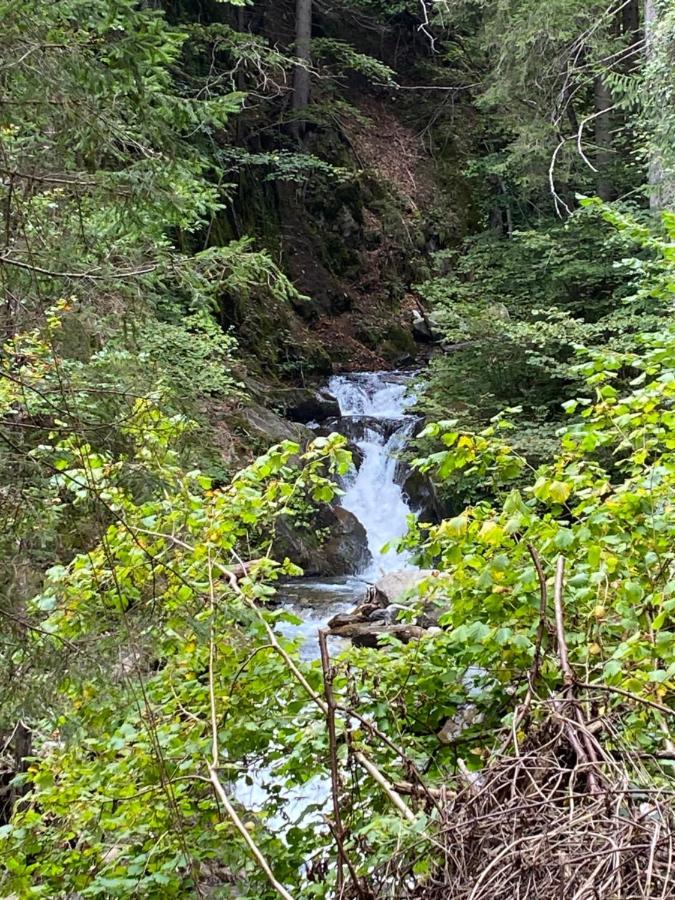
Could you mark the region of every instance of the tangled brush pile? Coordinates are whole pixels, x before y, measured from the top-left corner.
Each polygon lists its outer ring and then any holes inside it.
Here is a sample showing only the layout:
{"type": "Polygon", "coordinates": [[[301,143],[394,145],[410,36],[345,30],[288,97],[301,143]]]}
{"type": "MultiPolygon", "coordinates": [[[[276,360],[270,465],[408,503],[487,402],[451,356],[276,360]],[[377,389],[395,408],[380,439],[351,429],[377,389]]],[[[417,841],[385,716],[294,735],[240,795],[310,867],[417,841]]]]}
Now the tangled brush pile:
{"type": "Polygon", "coordinates": [[[498,758],[476,781],[460,790],[441,807],[439,839],[443,844],[442,862],[425,882],[412,890],[408,896],[428,900],[558,900],[631,900],[675,897],[675,816],[674,805],[675,793],[649,776],[642,759],[614,749],[611,753],[603,749],[590,728],[560,709],[552,711],[545,725],[509,758],[498,758]]]}

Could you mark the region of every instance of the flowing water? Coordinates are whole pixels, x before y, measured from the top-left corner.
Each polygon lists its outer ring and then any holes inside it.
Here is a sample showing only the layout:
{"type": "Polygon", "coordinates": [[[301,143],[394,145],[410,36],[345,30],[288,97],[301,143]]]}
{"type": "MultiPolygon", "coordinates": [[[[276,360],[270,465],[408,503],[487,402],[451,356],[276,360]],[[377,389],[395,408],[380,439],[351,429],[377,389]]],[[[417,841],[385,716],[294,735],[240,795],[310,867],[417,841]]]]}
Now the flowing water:
{"type": "MultiPolygon", "coordinates": [[[[285,624],[278,627],[286,636],[301,639],[301,657],[307,662],[319,658],[318,632],[333,615],[350,610],[362,597],[368,584],[377,580],[384,573],[412,567],[408,557],[394,547],[384,548],[405,534],[411,509],[395,477],[398,453],[403,447],[413,428],[415,419],[406,413],[409,376],[399,373],[382,372],[339,375],[330,380],[329,389],[339,402],[341,414],[337,429],[357,446],[361,459],[359,468],[346,477],[341,505],[355,515],[364,527],[372,560],[363,571],[354,576],[317,579],[300,579],[279,589],[283,607],[301,621],[300,625],[285,624]]],[[[288,819],[308,821],[305,812],[308,806],[323,803],[329,796],[328,784],[319,779],[313,779],[304,786],[284,793],[285,817],[268,821],[268,827],[283,831],[288,819]]],[[[268,787],[281,782],[267,768],[237,783],[235,790],[237,798],[250,810],[261,809],[268,798],[268,787]]],[[[339,652],[342,643],[333,638],[331,652],[339,652]]],[[[312,818],[319,820],[321,816],[312,812],[312,818]]]]}
{"type": "Polygon", "coordinates": [[[283,607],[303,621],[300,626],[282,626],[284,634],[302,639],[301,655],[308,662],[319,657],[317,632],[333,616],[351,609],[364,593],[367,586],[385,573],[412,567],[407,554],[398,552],[395,547],[384,548],[405,534],[411,510],[401,488],[395,479],[397,458],[412,430],[416,419],[406,414],[409,377],[401,373],[377,372],[333,376],[329,383],[329,391],[338,399],[341,415],[337,429],[355,444],[361,457],[359,468],[346,477],[341,505],[355,515],[366,531],[371,561],[358,575],[316,580],[303,579],[285,587],[283,591],[283,607]]]}
{"type": "Polygon", "coordinates": [[[396,373],[366,373],[362,374],[333,376],[328,388],[338,400],[341,412],[340,431],[353,439],[364,457],[358,471],[349,481],[340,505],[353,513],[365,528],[373,563],[362,575],[369,580],[376,580],[379,575],[409,566],[407,557],[392,549],[383,552],[383,547],[405,534],[411,510],[395,477],[398,453],[403,447],[414,425],[414,418],[406,415],[408,377],[396,373]]]}

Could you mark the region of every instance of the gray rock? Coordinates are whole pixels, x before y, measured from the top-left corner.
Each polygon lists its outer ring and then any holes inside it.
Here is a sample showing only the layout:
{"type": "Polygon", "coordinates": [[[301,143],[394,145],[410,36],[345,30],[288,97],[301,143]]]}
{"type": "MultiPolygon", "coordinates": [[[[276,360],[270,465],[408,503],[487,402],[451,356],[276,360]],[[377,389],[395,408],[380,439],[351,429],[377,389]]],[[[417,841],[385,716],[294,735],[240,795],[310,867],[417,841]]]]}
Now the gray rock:
{"type": "Polygon", "coordinates": [[[367,602],[378,602],[385,607],[397,603],[409,592],[413,590],[420,582],[434,574],[433,570],[399,570],[387,574],[380,578],[369,590],[367,596],[367,602]]]}
{"type": "Polygon", "coordinates": [[[301,424],[288,421],[272,411],[259,404],[253,403],[241,410],[239,416],[241,427],[254,438],[269,446],[288,440],[293,441],[304,447],[314,439],[314,435],[312,431],[301,424]]]}
{"type": "Polygon", "coordinates": [[[428,475],[403,463],[397,468],[395,479],[400,486],[412,509],[422,521],[437,524],[443,519],[444,514],[442,505],[435,487],[428,475]]]}
{"type": "Polygon", "coordinates": [[[488,312],[489,318],[493,320],[496,319],[503,321],[510,321],[511,317],[507,306],[503,303],[495,303],[490,305],[488,312]]]}
{"type": "Polygon", "coordinates": [[[341,507],[330,508],[330,514],[326,513],[325,518],[329,520],[324,527],[330,528],[330,536],[322,548],[324,563],[322,574],[355,574],[363,570],[371,561],[366,531],[357,518],[349,511],[341,507]]]}
{"type": "MultiPolygon", "coordinates": [[[[433,570],[422,570],[418,571],[402,570],[402,571],[390,573],[382,578],[373,586],[369,589],[366,595],[366,603],[377,604],[384,607],[387,612],[386,622],[396,622],[400,612],[410,608],[406,598],[408,594],[414,591],[421,581],[439,575],[433,570]]],[[[444,605],[433,600],[426,600],[423,604],[415,620],[415,624],[425,629],[437,626],[440,618],[444,611],[444,605]]]]}
{"type": "Polygon", "coordinates": [[[434,320],[416,310],[413,310],[412,333],[415,340],[420,343],[433,343],[441,341],[443,336],[439,326],[434,320]]]}
{"type": "Polygon", "coordinates": [[[389,609],[384,609],[376,608],[369,613],[366,620],[373,623],[380,622],[387,624],[392,624],[394,620],[389,617],[389,609]]]}
{"type": "Polygon", "coordinates": [[[279,559],[287,557],[302,568],[306,575],[336,576],[356,574],[369,564],[370,557],[365,529],[354,515],[341,507],[324,506],[319,510],[312,530],[297,527],[293,520],[286,518],[278,520],[273,549],[274,556],[279,559]]]}
{"type": "Polygon", "coordinates": [[[401,425],[401,421],[397,419],[378,418],[366,416],[346,416],[338,418],[329,418],[322,423],[321,432],[327,434],[334,432],[338,432],[354,442],[361,441],[368,437],[368,432],[374,432],[387,440],[401,425]]]}

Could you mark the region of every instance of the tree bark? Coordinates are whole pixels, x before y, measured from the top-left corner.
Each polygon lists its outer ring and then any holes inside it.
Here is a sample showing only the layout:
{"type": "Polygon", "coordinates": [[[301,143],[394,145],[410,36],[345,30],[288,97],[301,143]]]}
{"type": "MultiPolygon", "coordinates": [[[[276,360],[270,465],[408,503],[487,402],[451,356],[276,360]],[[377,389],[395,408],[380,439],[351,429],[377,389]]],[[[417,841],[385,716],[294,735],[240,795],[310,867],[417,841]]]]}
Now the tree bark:
{"type": "MultiPolygon", "coordinates": [[[[663,150],[659,145],[658,138],[652,134],[652,145],[648,172],[650,207],[656,211],[666,210],[675,211],[675,171],[673,166],[664,165],[663,150]]],[[[645,0],[644,8],[646,57],[648,80],[650,76],[649,70],[650,64],[655,63],[652,77],[656,80],[660,79],[659,70],[668,71],[668,59],[658,59],[664,54],[658,38],[658,30],[660,22],[659,0],[645,0]]],[[[650,113],[652,132],[656,131],[654,119],[658,115],[668,114],[665,110],[651,109],[650,113]]],[[[659,93],[659,83],[647,84],[647,90],[659,93]]]]}
{"type": "Polygon", "coordinates": [[[309,105],[311,86],[309,68],[311,64],[312,5],[312,0],[296,0],[296,15],[295,54],[299,62],[295,69],[294,78],[293,109],[294,115],[293,132],[299,140],[304,132],[304,123],[302,119],[302,113],[309,105]]]}
{"type": "Polygon", "coordinates": [[[630,0],[623,8],[621,12],[622,18],[622,29],[623,33],[631,37],[635,40],[640,29],[640,7],[639,0],[630,0]]]}
{"type": "Polygon", "coordinates": [[[602,200],[607,201],[613,200],[615,195],[611,177],[612,149],[612,99],[611,94],[602,77],[597,77],[595,81],[595,103],[597,115],[595,119],[595,165],[597,172],[596,192],[602,200]]]}

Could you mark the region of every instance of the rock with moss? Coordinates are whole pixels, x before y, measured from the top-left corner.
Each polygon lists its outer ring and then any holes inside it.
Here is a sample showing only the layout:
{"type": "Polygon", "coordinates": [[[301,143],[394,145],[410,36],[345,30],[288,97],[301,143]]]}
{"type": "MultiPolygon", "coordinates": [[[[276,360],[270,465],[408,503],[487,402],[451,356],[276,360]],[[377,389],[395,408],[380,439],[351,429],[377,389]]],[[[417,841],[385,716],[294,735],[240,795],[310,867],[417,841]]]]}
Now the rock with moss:
{"type": "Polygon", "coordinates": [[[270,402],[282,412],[284,416],[294,422],[305,424],[312,422],[322,423],[328,419],[340,417],[340,408],[337,399],[325,389],[315,390],[311,388],[295,387],[285,387],[270,391],[269,396],[270,402]]]}

